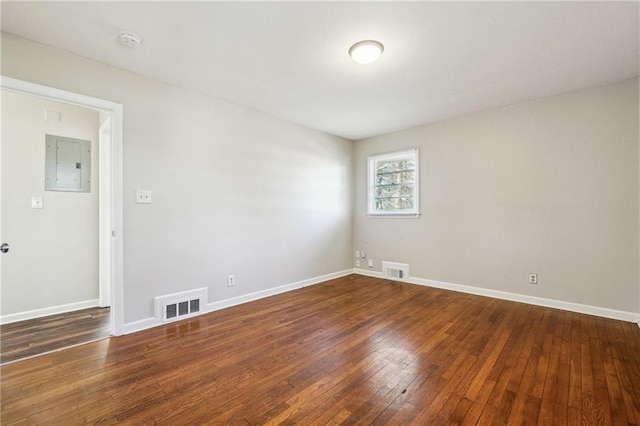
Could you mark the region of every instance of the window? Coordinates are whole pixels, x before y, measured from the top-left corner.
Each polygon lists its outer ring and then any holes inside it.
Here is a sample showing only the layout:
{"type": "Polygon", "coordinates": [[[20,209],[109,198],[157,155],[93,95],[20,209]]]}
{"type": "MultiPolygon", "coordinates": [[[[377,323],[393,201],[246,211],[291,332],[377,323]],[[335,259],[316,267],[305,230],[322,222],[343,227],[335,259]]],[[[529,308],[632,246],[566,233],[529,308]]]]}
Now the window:
{"type": "Polygon", "coordinates": [[[418,149],[411,149],[403,151],[373,156],[368,157],[368,215],[410,215],[415,216],[419,215],[419,193],[418,186],[419,178],[418,149]]]}

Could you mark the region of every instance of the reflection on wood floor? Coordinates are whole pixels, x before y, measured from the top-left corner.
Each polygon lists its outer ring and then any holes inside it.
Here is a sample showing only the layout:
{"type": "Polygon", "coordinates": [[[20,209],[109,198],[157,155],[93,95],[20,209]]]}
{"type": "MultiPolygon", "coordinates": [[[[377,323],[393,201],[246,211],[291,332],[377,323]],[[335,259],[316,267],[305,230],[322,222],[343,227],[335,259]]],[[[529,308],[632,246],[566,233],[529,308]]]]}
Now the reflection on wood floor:
{"type": "Polygon", "coordinates": [[[0,421],[4,424],[162,424],[325,425],[329,424],[420,425],[460,424],[503,425],[640,424],[640,330],[636,324],[490,298],[354,275],[342,278],[132,334],[104,340],[0,367],[2,379],[0,421]]]}
{"type": "Polygon", "coordinates": [[[110,322],[110,308],[90,308],[82,310],[7,324],[0,326],[0,363],[5,363],[84,343],[107,337],[111,335],[110,322]]]}

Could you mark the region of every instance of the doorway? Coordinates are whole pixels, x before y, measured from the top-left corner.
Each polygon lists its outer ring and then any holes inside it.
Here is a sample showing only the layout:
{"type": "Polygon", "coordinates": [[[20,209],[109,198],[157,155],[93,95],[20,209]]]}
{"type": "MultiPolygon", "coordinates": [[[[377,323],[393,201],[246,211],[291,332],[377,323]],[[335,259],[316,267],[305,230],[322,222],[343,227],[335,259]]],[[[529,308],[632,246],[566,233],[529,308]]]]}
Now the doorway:
{"type": "MultiPolygon", "coordinates": [[[[61,190],[45,191],[45,179],[38,178],[38,173],[21,173],[21,167],[28,155],[15,153],[26,150],[21,147],[11,152],[12,157],[5,156],[6,142],[0,145],[3,164],[0,168],[0,240],[8,252],[0,254],[0,289],[3,295],[3,305],[0,317],[3,329],[11,330],[21,323],[29,326],[35,323],[56,324],[97,324],[103,334],[90,332],[86,335],[101,338],[110,335],[121,335],[123,326],[122,299],[122,106],[111,102],[14,79],[1,77],[3,98],[32,99],[42,111],[42,120],[60,124],[63,110],[68,122],[75,112],[88,116],[94,125],[94,152],[81,158],[72,157],[76,146],[84,148],[92,146],[81,137],[69,139],[48,134],[46,143],[55,155],[55,148],[48,145],[58,143],[65,157],[58,162],[61,190]],[[15,195],[26,176],[37,181],[38,192],[32,188],[15,195]],[[16,288],[23,286],[26,293],[16,298],[16,288]],[[92,220],[93,234],[83,224],[92,220]],[[78,257],[81,252],[91,252],[91,257],[78,257]],[[82,180],[82,185],[72,185],[78,179],[82,180]],[[50,108],[40,108],[44,105],[54,105],[50,108]]],[[[47,352],[79,343],[63,337],[57,347],[45,346],[47,352]]],[[[58,128],[60,133],[69,132],[68,127],[46,126],[47,131],[58,128]]],[[[45,134],[40,146],[36,148],[41,158],[45,147],[45,134]]],[[[51,162],[35,159],[35,167],[44,167],[51,162]]],[[[50,172],[47,168],[47,189],[51,189],[50,172]]],[[[82,136],[82,132],[74,126],[75,135],[82,136]]],[[[28,331],[17,334],[29,335],[28,331]]]]}

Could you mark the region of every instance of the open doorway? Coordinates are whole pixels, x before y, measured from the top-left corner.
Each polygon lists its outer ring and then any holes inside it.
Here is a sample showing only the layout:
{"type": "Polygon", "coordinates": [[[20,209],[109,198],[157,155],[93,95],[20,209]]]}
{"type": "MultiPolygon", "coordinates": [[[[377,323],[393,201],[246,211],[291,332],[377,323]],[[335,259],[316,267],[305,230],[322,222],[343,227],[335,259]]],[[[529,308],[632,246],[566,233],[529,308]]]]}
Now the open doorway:
{"type": "Polygon", "coordinates": [[[2,345],[1,362],[5,363],[122,333],[122,275],[121,198],[122,106],[111,102],[2,77],[3,117],[0,176],[0,237],[9,249],[0,256],[2,345]]]}

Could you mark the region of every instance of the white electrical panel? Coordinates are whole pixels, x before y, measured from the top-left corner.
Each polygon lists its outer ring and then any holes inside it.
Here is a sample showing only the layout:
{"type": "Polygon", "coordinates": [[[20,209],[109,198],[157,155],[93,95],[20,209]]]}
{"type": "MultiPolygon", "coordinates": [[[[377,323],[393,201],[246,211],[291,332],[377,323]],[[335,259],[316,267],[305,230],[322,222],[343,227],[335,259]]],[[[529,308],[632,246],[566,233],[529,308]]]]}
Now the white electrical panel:
{"type": "Polygon", "coordinates": [[[45,184],[45,190],[50,191],[85,192],[91,192],[91,141],[46,134],[46,141],[45,184]]]}

